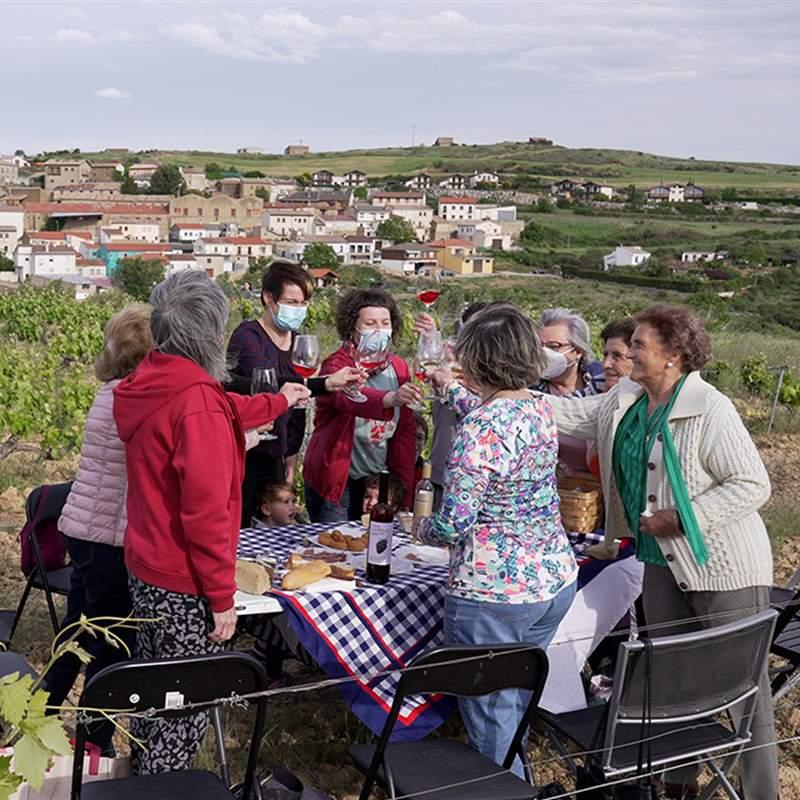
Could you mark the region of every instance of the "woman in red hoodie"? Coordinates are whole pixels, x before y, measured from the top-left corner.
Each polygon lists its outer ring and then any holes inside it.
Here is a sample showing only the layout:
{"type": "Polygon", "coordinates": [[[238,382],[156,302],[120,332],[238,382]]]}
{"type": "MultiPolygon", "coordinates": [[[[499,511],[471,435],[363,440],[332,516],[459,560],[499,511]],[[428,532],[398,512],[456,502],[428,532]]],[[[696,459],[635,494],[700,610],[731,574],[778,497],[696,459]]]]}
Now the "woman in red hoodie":
{"type": "MultiPolygon", "coordinates": [[[[225,393],[221,381],[227,377],[224,345],[229,305],[220,287],[202,272],[179,272],[156,286],[151,295],[151,328],[156,348],[114,390],[114,415],[120,437],[125,444],[128,482],[127,510],[128,520],[124,541],[134,616],[155,621],[139,624],[135,654],[144,659],[196,655],[220,650],[235,630],[235,562],[238,540],[246,430],[268,424],[310,393],[302,384],[287,383],[277,395],[242,396],[225,393]]],[[[132,732],[147,743],[146,751],[133,750],[133,766],[141,774],[188,768],[204,736],[208,718],[203,714],[176,720],[131,720],[132,732]]]]}
{"type": "MultiPolygon", "coordinates": [[[[306,504],[313,522],[334,522],[360,518],[365,478],[387,468],[401,480],[406,492],[405,506],[410,505],[414,482],[416,425],[412,411],[406,407],[420,399],[420,392],[409,380],[408,366],[402,358],[392,354],[370,374],[363,390],[366,402],[354,402],[344,391],[318,398],[314,430],[306,451],[303,468],[306,504]]],[[[386,291],[379,289],[356,289],[343,296],[337,305],[336,316],[337,330],[343,341],[342,347],[326,359],[321,370],[323,374],[332,373],[346,366],[355,366],[354,350],[364,336],[376,341],[373,350],[381,351],[400,334],[401,320],[395,301],[386,291]]]]}

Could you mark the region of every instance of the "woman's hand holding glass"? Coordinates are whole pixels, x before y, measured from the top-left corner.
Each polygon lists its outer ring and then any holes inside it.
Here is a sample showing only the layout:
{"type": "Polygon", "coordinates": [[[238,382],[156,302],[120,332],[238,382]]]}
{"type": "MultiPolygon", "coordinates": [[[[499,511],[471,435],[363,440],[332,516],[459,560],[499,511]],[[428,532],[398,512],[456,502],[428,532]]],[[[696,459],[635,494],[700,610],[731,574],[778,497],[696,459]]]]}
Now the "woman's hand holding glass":
{"type": "Polygon", "coordinates": [[[352,392],[358,392],[365,382],[368,374],[363,370],[355,367],[344,367],[339,370],[325,377],[325,387],[328,392],[333,392],[344,391],[345,393],[352,392]]]}
{"type": "Polygon", "coordinates": [[[279,393],[285,396],[290,408],[294,407],[301,403],[308,401],[310,397],[310,392],[308,388],[302,384],[291,382],[286,382],[281,388],[279,393]]]}
{"type": "Polygon", "coordinates": [[[412,408],[420,402],[422,398],[422,394],[419,388],[414,384],[410,382],[406,382],[396,390],[387,392],[383,398],[383,404],[384,408],[408,406],[412,408]]]}

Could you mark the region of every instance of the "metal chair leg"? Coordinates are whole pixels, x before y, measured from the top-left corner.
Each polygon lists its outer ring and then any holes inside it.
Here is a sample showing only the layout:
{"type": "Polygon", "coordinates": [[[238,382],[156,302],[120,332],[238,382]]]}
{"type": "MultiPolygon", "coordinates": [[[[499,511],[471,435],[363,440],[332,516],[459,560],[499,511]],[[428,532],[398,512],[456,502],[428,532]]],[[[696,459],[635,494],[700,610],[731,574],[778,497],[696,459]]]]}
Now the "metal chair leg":
{"type": "Polygon", "coordinates": [[[17,607],[9,635],[9,639],[8,643],[10,644],[20,620],[31,591],[36,571],[34,568],[27,580],[26,585],[19,603],[17,607]]]}
{"type": "Polygon", "coordinates": [[[231,783],[229,768],[227,761],[225,748],[220,706],[216,705],[211,711],[211,720],[215,735],[215,740],[217,755],[219,761],[221,776],[226,786],[230,787],[231,783]]]}

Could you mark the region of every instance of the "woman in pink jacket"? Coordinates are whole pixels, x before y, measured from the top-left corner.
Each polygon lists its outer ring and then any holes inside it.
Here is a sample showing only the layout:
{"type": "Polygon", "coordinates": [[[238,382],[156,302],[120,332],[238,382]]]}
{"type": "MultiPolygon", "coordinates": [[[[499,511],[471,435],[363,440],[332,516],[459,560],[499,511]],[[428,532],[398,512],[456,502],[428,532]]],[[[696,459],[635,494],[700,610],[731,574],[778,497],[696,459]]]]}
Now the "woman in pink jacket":
{"type": "MultiPolygon", "coordinates": [[[[126,507],[127,481],[124,443],[119,439],[113,413],[114,389],[121,379],[133,371],[141,360],[152,348],[149,307],[137,304],[126,307],[111,318],[106,325],[103,350],[95,364],[95,375],[104,383],[96,395],[86,421],[78,471],[57,525],[65,536],[70,559],[74,567],[66,614],[61,630],[78,620],[82,613],[88,618],[129,616],[131,609],[127,573],[124,561],[123,540],[127,522],[126,507]]],[[[71,653],[59,659],[46,676],[51,705],[58,706],[63,703],[80,670],[80,661],[71,653]]],[[[84,635],[80,644],[94,656],[86,670],[86,680],[105,667],[129,657],[122,648],[110,647],[103,638],[84,635]]],[[[103,750],[110,750],[113,724],[106,722],[96,726],[88,737],[103,750]]],[[[134,631],[115,629],[132,650],[134,631]]]]}

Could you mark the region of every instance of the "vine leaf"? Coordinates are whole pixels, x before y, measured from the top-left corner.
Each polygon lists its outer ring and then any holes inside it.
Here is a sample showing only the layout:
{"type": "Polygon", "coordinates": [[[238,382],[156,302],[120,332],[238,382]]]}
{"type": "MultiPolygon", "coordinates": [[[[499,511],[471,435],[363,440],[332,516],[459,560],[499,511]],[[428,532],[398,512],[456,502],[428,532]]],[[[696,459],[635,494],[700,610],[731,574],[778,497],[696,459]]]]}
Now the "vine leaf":
{"type": "Polygon", "coordinates": [[[14,771],[19,775],[35,789],[40,789],[49,765],[50,753],[34,735],[26,734],[17,741],[14,748],[14,771]]]}
{"type": "Polygon", "coordinates": [[[0,679],[0,716],[13,726],[19,726],[25,715],[31,699],[31,690],[33,683],[33,679],[29,674],[19,679],[19,673],[15,672],[0,679]]]}
{"type": "Polygon", "coordinates": [[[10,796],[19,788],[23,781],[23,777],[12,772],[11,767],[12,756],[0,756],[0,800],[9,800],[10,796]]]}

